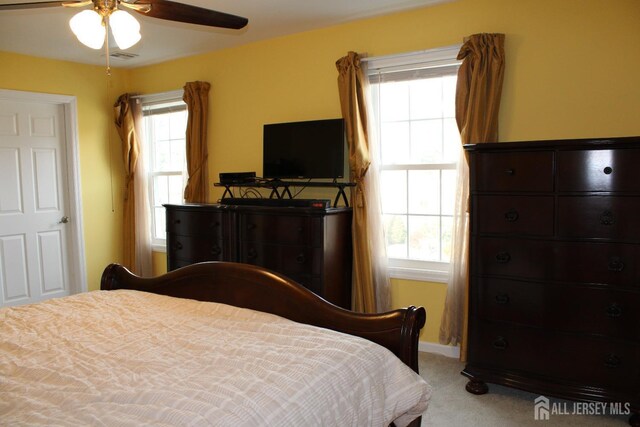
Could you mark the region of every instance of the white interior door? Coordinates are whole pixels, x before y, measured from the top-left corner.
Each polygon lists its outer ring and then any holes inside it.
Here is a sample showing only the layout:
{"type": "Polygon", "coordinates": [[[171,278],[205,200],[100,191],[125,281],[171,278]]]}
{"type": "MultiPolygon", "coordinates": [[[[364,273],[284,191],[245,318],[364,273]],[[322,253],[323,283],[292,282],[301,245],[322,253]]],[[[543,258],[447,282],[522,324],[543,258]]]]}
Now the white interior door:
{"type": "Polygon", "coordinates": [[[0,306],[24,304],[67,295],[73,290],[70,280],[69,260],[71,233],[70,222],[74,220],[70,212],[67,176],[66,129],[65,108],[63,104],[0,100],[0,306]]]}

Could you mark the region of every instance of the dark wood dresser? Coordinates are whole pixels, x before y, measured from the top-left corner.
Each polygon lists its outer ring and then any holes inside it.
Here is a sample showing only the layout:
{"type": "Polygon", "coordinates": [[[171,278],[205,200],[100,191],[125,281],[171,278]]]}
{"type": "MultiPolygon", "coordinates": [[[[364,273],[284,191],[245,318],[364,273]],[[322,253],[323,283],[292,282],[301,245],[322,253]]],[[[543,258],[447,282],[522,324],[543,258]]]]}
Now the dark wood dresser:
{"type": "Polygon", "coordinates": [[[197,262],[208,261],[227,261],[247,263],[262,266],[290,277],[330,302],[348,309],[351,305],[351,279],[352,257],[351,226],[352,208],[323,208],[221,205],[215,204],[207,205],[187,204],[183,205],[166,205],[167,257],[167,267],[169,271],[197,262]]]}
{"type": "Polygon", "coordinates": [[[514,387],[543,395],[578,400],[622,403],[622,410],[631,408],[630,424],[640,426],[640,248],[640,137],[479,144],[465,146],[469,157],[470,175],[470,280],[467,366],[462,373],[470,378],[467,390],[478,395],[487,392],[487,382],[514,387]]]}

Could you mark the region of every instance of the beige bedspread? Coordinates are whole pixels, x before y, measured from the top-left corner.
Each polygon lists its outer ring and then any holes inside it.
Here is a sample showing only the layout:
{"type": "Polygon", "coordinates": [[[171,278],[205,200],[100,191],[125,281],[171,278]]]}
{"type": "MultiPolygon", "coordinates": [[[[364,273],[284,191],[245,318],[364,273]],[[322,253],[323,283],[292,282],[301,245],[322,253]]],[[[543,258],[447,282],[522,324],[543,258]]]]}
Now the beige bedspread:
{"type": "Polygon", "coordinates": [[[95,291],[33,305],[0,309],[0,424],[14,426],[42,425],[161,426],[385,426],[394,420],[400,427],[426,410],[431,389],[423,380],[386,349],[363,339],[293,322],[273,315],[220,304],[199,302],[133,291],[95,291]]]}

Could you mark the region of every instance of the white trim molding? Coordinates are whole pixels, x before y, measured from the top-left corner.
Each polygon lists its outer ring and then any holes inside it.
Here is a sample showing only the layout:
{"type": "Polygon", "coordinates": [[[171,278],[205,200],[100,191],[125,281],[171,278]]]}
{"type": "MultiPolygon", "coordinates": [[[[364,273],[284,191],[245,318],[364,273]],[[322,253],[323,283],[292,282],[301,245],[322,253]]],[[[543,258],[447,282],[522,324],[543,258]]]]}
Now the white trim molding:
{"type": "Polygon", "coordinates": [[[463,44],[457,44],[444,47],[425,50],[395,54],[385,56],[369,57],[361,58],[361,61],[367,63],[368,74],[375,74],[378,69],[384,69],[386,73],[392,71],[398,67],[404,70],[408,69],[437,68],[441,66],[449,66],[453,64],[459,65],[462,61],[455,59],[463,44]]]}
{"type": "Polygon", "coordinates": [[[429,342],[423,341],[419,341],[418,347],[418,351],[422,352],[439,354],[451,358],[460,359],[460,346],[452,346],[429,342]]]}

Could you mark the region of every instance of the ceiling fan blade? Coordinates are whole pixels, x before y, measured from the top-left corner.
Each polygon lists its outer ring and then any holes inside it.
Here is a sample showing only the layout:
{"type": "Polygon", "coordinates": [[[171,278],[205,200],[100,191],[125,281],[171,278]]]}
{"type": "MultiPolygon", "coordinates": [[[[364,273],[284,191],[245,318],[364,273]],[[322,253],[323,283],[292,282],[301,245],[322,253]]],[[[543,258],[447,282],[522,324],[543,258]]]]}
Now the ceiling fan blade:
{"type": "Polygon", "coordinates": [[[248,22],[247,18],[190,5],[175,2],[167,0],[139,0],[133,4],[143,5],[148,4],[152,6],[150,12],[135,11],[141,14],[156,18],[193,24],[216,27],[235,29],[240,29],[246,26],[248,22]]]}
{"type": "Polygon", "coordinates": [[[46,2],[23,3],[5,4],[0,4],[0,10],[14,10],[27,9],[47,7],[56,7],[64,5],[62,3],[69,3],[65,1],[48,1],[46,2]]]}

